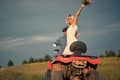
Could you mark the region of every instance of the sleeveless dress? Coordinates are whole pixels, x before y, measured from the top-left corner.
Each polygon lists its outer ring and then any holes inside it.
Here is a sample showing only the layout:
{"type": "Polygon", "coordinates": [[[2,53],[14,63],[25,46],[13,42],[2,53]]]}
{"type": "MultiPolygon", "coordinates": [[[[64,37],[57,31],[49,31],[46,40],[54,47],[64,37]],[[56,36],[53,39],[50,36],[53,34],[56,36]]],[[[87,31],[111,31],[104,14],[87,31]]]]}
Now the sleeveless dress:
{"type": "Polygon", "coordinates": [[[77,41],[77,37],[76,39],[75,35],[78,28],[76,24],[73,28],[71,24],[67,30],[67,44],[64,50],[63,55],[72,55],[74,53],[70,51],[70,47],[73,42],[77,41]]]}

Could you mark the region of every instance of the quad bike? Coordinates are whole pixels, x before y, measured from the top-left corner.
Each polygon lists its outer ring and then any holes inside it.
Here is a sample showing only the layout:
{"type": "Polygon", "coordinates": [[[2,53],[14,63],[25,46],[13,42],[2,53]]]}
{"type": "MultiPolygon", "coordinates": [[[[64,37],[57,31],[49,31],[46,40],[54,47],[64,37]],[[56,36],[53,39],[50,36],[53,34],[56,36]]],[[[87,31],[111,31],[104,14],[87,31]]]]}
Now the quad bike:
{"type": "MultiPolygon", "coordinates": [[[[46,74],[46,80],[102,80],[101,76],[97,70],[96,70],[99,63],[100,65],[100,59],[97,57],[93,56],[89,56],[81,55],[81,54],[86,52],[87,51],[87,47],[86,44],[81,41],[78,41],[74,42],[72,45],[71,43],[70,50],[75,53],[72,55],[65,56],[61,55],[56,56],[54,60],[50,62],[49,60],[48,64],[48,68],[46,74]]],[[[55,50],[58,51],[60,50],[55,50]]]]}

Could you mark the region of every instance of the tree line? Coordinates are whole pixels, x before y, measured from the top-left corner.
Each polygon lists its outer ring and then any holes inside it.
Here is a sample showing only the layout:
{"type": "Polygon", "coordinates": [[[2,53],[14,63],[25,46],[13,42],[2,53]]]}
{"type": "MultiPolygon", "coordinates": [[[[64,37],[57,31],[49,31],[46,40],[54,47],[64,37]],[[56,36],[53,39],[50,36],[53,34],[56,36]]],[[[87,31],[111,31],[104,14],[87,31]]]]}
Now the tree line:
{"type": "Polygon", "coordinates": [[[23,64],[33,63],[40,62],[46,62],[52,60],[51,56],[47,54],[47,55],[44,56],[44,58],[35,58],[35,60],[32,56],[27,62],[27,60],[23,60],[22,63],[23,64]]]}
{"type": "MultiPolygon", "coordinates": [[[[52,60],[51,56],[47,54],[48,55],[46,55],[42,58],[35,58],[35,60],[32,56],[29,60],[23,60],[21,64],[26,64],[38,62],[46,62],[52,60]]],[[[116,53],[115,51],[111,49],[112,50],[106,50],[104,54],[99,55],[99,57],[116,57],[120,58],[120,48],[116,53]]],[[[12,60],[9,60],[7,64],[9,68],[9,66],[14,66],[14,64],[12,60]]],[[[0,64],[0,69],[2,67],[0,64]]]]}
{"type": "Polygon", "coordinates": [[[116,53],[114,50],[110,49],[111,50],[107,50],[106,49],[105,54],[102,54],[98,57],[119,57],[120,59],[120,48],[116,53]]]}
{"type": "MultiPolygon", "coordinates": [[[[52,60],[51,56],[47,54],[48,55],[46,55],[42,58],[35,58],[31,57],[29,60],[23,60],[21,64],[26,64],[39,62],[46,62],[52,60]]],[[[13,66],[14,66],[14,62],[11,60],[9,60],[7,64],[8,67],[13,66]]],[[[1,68],[2,68],[1,64],[0,67],[1,68]]]]}

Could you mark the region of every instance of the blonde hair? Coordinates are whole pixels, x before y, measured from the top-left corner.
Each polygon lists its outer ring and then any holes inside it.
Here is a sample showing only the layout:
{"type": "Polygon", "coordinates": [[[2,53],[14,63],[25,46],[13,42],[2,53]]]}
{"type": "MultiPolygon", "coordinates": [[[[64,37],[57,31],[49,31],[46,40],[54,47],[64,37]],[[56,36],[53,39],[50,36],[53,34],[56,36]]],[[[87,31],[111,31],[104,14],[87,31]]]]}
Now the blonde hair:
{"type": "Polygon", "coordinates": [[[68,21],[69,17],[73,18],[74,20],[74,16],[71,14],[69,14],[66,18],[66,24],[69,25],[70,25],[68,21]]]}

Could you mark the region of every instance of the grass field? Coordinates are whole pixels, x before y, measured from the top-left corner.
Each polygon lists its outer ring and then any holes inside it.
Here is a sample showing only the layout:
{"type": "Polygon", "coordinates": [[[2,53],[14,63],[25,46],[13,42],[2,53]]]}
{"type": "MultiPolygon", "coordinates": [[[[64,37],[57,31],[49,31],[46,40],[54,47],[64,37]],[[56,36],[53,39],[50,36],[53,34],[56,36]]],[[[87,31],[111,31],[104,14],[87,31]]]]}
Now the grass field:
{"type": "Polygon", "coordinates": [[[98,67],[98,71],[102,74],[103,80],[120,80],[120,58],[112,57],[108,58],[101,58],[101,63],[98,67]]]}
{"type": "MultiPolygon", "coordinates": [[[[47,63],[45,62],[41,63],[36,63],[23,65],[14,67],[2,68],[0,68],[0,80],[45,80],[45,76],[44,76],[47,66],[46,68],[47,63]]],[[[115,57],[112,57],[108,58],[101,58],[101,64],[99,65],[97,70],[100,72],[103,78],[103,80],[120,80],[120,59],[119,59],[115,57]]]]}
{"type": "Polygon", "coordinates": [[[39,63],[27,64],[19,66],[14,67],[2,68],[0,70],[0,80],[45,80],[44,74],[46,70],[47,67],[46,66],[47,63],[45,62],[41,63],[39,63]]]}

